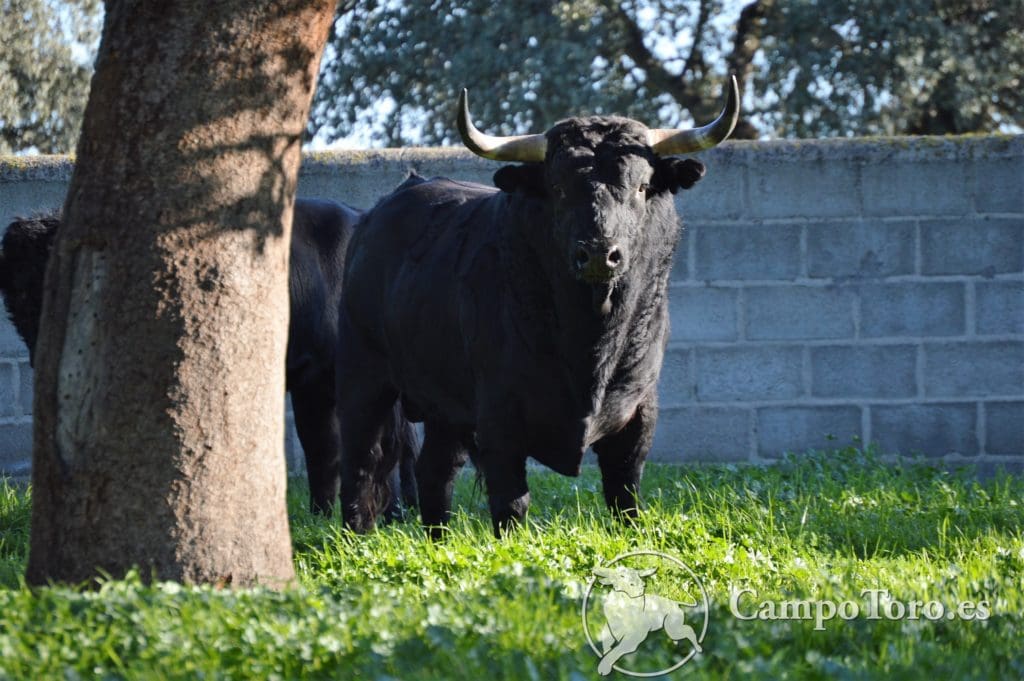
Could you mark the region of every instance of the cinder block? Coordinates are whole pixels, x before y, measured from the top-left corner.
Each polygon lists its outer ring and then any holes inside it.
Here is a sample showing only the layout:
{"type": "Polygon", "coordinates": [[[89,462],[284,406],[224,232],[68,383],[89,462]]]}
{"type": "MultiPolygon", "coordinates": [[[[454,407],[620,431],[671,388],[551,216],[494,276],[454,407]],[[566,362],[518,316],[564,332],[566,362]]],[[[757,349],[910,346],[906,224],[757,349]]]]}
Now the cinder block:
{"type": "Polygon", "coordinates": [[[1016,456],[1024,459],[1024,402],[999,402],[985,404],[986,426],[986,443],[985,448],[987,453],[997,455],[1016,456]]]}
{"type": "Polygon", "coordinates": [[[695,278],[699,280],[794,280],[800,273],[800,228],[794,225],[755,224],[703,226],[696,234],[696,266],[695,278]]]}
{"type": "Polygon", "coordinates": [[[736,462],[749,460],[752,413],[750,409],[709,407],[682,407],[661,409],[650,457],[651,461],[672,462],[694,461],[709,462],[736,462]]]}
{"type": "Polygon", "coordinates": [[[1018,477],[1024,476],[1024,459],[1018,460],[988,461],[979,461],[970,465],[970,468],[974,475],[979,481],[986,482],[998,476],[1007,475],[1018,477]]]}
{"type": "Polygon", "coordinates": [[[14,365],[10,363],[5,362],[0,364],[0,416],[7,416],[20,415],[20,407],[15,390],[15,385],[16,373],[14,365]]]}
{"type": "Polygon", "coordinates": [[[798,346],[769,346],[746,345],[738,347],[716,348],[696,348],[696,397],[698,401],[751,401],[791,399],[803,395],[802,348],[798,346]]]}
{"type": "Polygon", "coordinates": [[[863,278],[913,274],[915,266],[915,224],[911,221],[884,222],[880,221],[842,221],[807,225],[807,261],[808,275],[813,278],[863,278]]]}
{"type": "Polygon", "coordinates": [[[812,394],[817,397],[888,398],[912,397],[916,392],[916,347],[909,345],[842,345],[810,348],[812,375],[812,394]]]}
{"type": "Polygon", "coordinates": [[[63,205],[67,189],[67,181],[54,181],[26,180],[28,181],[0,182],[0,206],[3,212],[0,216],[0,230],[4,230],[13,218],[19,216],[23,217],[56,209],[63,205]]]}
{"type": "Polygon", "coordinates": [[[976,426],[976,408],[974,404],[913,404],[909,405],[879,405],[871,407],[872,439],[885,454],[895,453],[907,456],[921,454],[931,458],[943,457],[948,454],[957,453],[967,456],[972,456],[978,453],[976,426]]]}
{"type": "Polygon", "coordinates": [[[979,212],[1004,213],[1024,213],[1024,157],[1012,158],[991,158],[983,157],[973,162],[973,193],[975,204],[975,209],[979,212]]]}
{"type": "Polygon", "coordinates": [[[775,218],[799,216],[808,218],[857,216],[861,214],[861,198],[858,165],[853,162],[841,162],[834,158],[820,159],[779,162],[773,159],[759,161],[750,174],[750,204],[752,213],[767,218],[775,218]]]}
{"type": "Polygon", "coordinates": [[[1024,334],[1024,282],[1016,281],[977,282],[975,289],[976,295],[976,333],[981,334],[1024,334]]]}
{"type": "Polygon", "coordinates": [[[34,373],[32,368],[28,361],[23,361],[18,364],[18,369],[20,385],[19,393],[21,410],[21,415],[31,415],[33,411],[34,385],[34,373]]]}
{"type": "Polygon", "coordinates": [[[1024,217],[1006,218],[983,217],[958,220],[921,221],[921,234],[922,273],[928,275],[951,275],[960,274],[989,276],[1002,273],[1015,273],[1024,271],[1024,217]]]}
{"type": "Polygon", "coordinates": [[[1024,394],[1024,341],[1000,341],[996,342],[965,342],[924,344],[924,386],[926,397],[951,397],[974,396],[983,397],[1004,395],[1011,396],[1024,394]]]}
{"type": "Polygon", "coordinates": [[[659,402],[664,407],[669,407],[692,401],[693,397],[693,378],[691,374],[689,363],[690,350],[680,349],[671,349],[666,352],[661,370],[659,381],[659,402]]]}
{"type": "Polygon", "coordinates": [[[13,477],[22,477],[29,473],[31,466],[32,444],[32,422],[0,424],[0,475],[7,475],[13,477]]]}
{"type": "Polygon", "coordinates": [[[854,334],[853,311],[853,296],[849,288],[836,286],[818,287],[792,285],[788,286],[754,287],[746,289],[746,338],[753,340],[775,340],[851,338],[854,334]]]}
{"type": "Polygon", "coordinates": [[[921,159],[903,159],[896,157],[885,162],[863,167],[862,179],[864,214],[870,216],[961,215],[971,212],[969,189],[965,174],[957,171],[951,172],[952,165],[949,159],[929,162],[921,159]]]}
{"type": "Polygon", "coordinates": [[[882,284],[866,284],[858,287],[861,301],[860,312],[860,335],[866,338],[920,336],[959,336],[964,334],[966,329],[965,296],[965,285],[959,282],[925,283],[902,282],[882,284]]]}
{"type": "Polygon", "coordinates": [[[734,341],[738,336],[737,313],[738,289],[707,286],[693,287],[671,287],[669,294],[671,333],[671,341],[734,341]]]}
{"type": "Polygon", "coordinates": [[[670,276],[670,282],[683,282],[689,280],[689,269],[687,253],[688,243],[693,237],[693,228],[688,227],[683,232],[674,254],[670,276]]]}
{"type": "Polygon", "coordinates": [[[298,196],[315,197],[342,201],[359,208],[370,208],[383,196],[392,191],[415,169],[424,177],[442,176],[493,186],[492,178],[499,165],[472,155],[468,150],[453,148],[415,149],[404,148],[363,151],[356,154],[345,152],[323,152],[304,156],[298,179],[298,196]]]}
{"type": "Polygon", "coordinates": [[[861,409],[854,405],[841,406],[791,406],[765,407],[757,410],[757,438],[759,455],[768,458],[777,458],[788,452],[799,453],[810,450],[845,446],[861,437],[861,409]]]}
{"type": "Polygon", "coordinates": [[[27,356],[27,350],[25,345],[10,322],[8,317],[6,308],[0,300],[0,356],[7,357],[18,357],[27,356]]]}
{"type": "Polygon", "coordinates": [[[678,192],[675,200],[678,213],[686,224],[690,222],[703,224],[706,220],[736,219],[744,213],[743,199],[744,169],[743,165],[727,165],[710,159],[706,161],[707,173],[692,189],[678,192]]]}

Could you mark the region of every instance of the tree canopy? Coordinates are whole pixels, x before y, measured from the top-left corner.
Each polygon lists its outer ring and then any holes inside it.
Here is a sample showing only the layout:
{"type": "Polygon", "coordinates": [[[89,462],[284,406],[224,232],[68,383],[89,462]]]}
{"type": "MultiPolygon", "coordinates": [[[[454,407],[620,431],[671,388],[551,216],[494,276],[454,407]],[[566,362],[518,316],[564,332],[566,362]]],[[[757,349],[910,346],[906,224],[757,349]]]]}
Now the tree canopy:
{"type": "MultiPolygon", "coordinates": [[[[338,8],[307,133],[327,143],[347,136],[372,146],[456,143],[452,113],[459,90],[469,88],[473,114],[492,132],[508,134],[539,130],[568,115],[615,112],[661,127],[706,122],[717,113],[727,72],[737,73],[745,93],[739,137],[791,137],[1020,131],[1024,126],[1024,0],[807,0],[799,3],[762,0],[528,0],[508,4],[481,0],[345,0],[338,8]]],[[[81,57],[96,31],[99,0],[4,0],[5,51],[0,64],[0,153],[34,146],[41,151],[70,151],[81,116],[89,72],[81,57]]]]}
{"type": "Polygon", "coordinates": [[[1024,2],[1020,0],[811,0],[804,2],[693,0],[530,0],[496,4],[487,0],[437,0],[421,3],[375,0],[357,3],[336,25],[321,73],[310,129],[329,141],[370,125],[374,142],[392,144],[453,142],[452,109],[459,89],[469,88],[473,112],[491,130],[504,134],[543,129],[559,118],[578,113],[618,113],[663,126],[708,121],[716,112],[727,71],[737,73],[745,88],[742,136],[798,137],[879,134],[934,134],[1018,130],[1024,125],[1021,78],[1024,55],[1024,2]]]}
{"type": "Polygon", "coordinates": [[[72,151],[80,129],[92,71],[91,63],[101,24],[99,0],[1,0],[0,31],[4,45],[0,57],[0,155],[35,147],[41,154],[72,151]]]}
{"type": "Polygon", "coordinates": [[[768,17],[762,49],[766,65],[757,74],[758,105],[763,131],[776,135],[804,137],[850,134],[955,134],[1024,128],[1024,0],[818,0],[814,2],[780,3],[768,17]]]}

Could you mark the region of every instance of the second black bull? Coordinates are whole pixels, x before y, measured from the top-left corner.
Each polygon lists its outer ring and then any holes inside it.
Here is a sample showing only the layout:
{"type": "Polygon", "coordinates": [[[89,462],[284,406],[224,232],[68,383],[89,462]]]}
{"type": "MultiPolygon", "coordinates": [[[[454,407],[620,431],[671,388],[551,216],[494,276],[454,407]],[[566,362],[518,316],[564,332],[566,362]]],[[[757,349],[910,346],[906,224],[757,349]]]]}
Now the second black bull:
{"type": "MultiPolygon", "coordinates": [[[[327,513],[333,506],[340,489],[340,438],[335,403],[335,360],[339,304],[346,248],[362,212],[330,201],[297,198],[294,213],[289,272],[290,316],[286,369],[287,389],[291,395],[296,431],[304,451],[313,511],[327,513]]],[[[0,255],[0,290],[14,326],[34,358],[42,304],[44,277],[49,251],[59,227],[59,217],[51,214],[12,222],[3,236],[3,251],[0,255]]],[[[407,505],[415,505],[414,465],[416,453],[416,435],[397,404],[386,414],[381,434],[381,449],[402,469],[399,477],[395,467],[383,472],[374,489],[372,501],[376,509],[397,513],[399,495],[407,505]]]]}
{"type": "Polygon", "coordinates": [[[449,517],[454,476],[470,456],[484,477],[495,533],[523,517],[530,502],[525,469],[528,456],[563,474],[576,475],[588,446],[597,453],[607,505],[620,513],[634,515],[644,461],[652,441],[657,414],[657,383],[669,330],[667,285],[680,228],[672,194],[697,182],[705,172],[700,162],[670,156],[710,148],[730,135],[738,114],[738,94],[733,80],[722,115],[707,127],[685,130],[654,130],[628,119],[611,117],[573,118],[557,124],[545,134],[502,138],[482,134],[472,126],[463,92],[459,125],[465,145],[487,159],[521,162],[496,171],[496,188],[444,179],[411,180],[367,212],[349,246],[339,323],[338,398],[342,443],[342,512],[347,525],[360,532],[374,525],[373,481],[392,464],[378,445],[383,425],[398,399],[411,419],[424,422],[424,439],[416,470],[422,519],[437,534],[449,517]]]}

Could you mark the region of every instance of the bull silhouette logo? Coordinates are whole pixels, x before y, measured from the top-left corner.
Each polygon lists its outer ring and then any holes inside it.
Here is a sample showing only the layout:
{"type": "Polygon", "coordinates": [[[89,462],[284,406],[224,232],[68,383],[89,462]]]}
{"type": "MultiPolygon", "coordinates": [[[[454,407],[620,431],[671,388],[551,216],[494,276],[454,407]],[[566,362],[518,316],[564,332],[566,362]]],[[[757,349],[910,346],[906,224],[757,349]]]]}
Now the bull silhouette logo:
{"type": "Polygon", "coordinates": [[[702,584],[683,562],[666,554],[650,551],[641,551],[619,555],[603,566],[595,567],[584,597],[582,618],[587,641],[599,658],[598,673],[604,676],[615,670],[627,675],[642,677],[664,675],[680,667],[703,650],[702,643],[708,627],[708,599],[702,584]]]}

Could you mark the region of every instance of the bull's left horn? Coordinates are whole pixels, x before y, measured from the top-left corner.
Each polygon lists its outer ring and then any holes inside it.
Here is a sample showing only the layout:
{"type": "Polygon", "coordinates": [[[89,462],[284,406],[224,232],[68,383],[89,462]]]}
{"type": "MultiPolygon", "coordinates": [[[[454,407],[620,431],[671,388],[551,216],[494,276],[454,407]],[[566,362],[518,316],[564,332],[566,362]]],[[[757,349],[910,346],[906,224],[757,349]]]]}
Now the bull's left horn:
{"type": "Polygon", "coordinates": [[[457,124],[464,145],[476,154],[487,159],[512,162],[542,162],[545,157],[547,144],[546,137],[542,134],[501,137],[488,135],[481,132],[473,125],[468,108],[467,90],[463,88],[459,100],[459,112],[457,124]]]}
{"type": "Polygon", "coordinates": [[[698,128],[682,130],[670,129],[652,129],[648,131],[648,144],[658,155],[672,155],[690,153],[712,148],[729,137],[737,122],[739,114],[739,98],[738,87],[735,76],[731,76],[727,88],[727,99],[724,109],[712,123],[698,128]]]}

